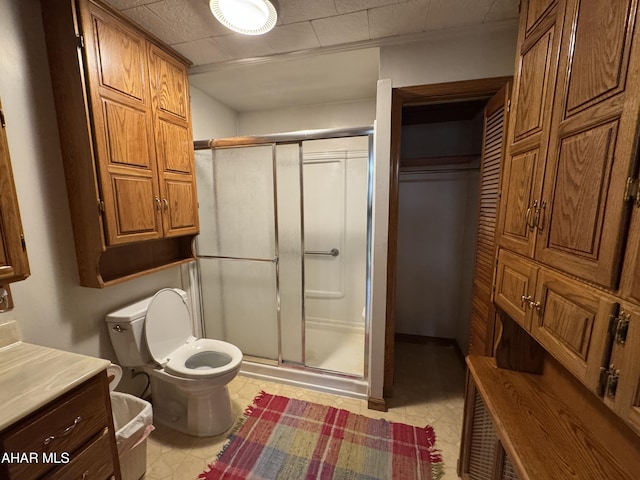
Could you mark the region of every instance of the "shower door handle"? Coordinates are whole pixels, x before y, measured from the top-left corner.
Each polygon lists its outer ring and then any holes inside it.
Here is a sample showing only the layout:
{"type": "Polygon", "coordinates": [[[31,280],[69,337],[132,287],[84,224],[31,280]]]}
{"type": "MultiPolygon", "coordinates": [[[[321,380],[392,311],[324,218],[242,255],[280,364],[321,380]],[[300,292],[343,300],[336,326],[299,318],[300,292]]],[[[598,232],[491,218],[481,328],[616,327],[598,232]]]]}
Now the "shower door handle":
{"type": "Polygon", "coordinates": [[[334,248],[329,251],[304,251],[305,255],[320,255],[336,257],[339,256],[340,252],[337,248],[334,248]]]}

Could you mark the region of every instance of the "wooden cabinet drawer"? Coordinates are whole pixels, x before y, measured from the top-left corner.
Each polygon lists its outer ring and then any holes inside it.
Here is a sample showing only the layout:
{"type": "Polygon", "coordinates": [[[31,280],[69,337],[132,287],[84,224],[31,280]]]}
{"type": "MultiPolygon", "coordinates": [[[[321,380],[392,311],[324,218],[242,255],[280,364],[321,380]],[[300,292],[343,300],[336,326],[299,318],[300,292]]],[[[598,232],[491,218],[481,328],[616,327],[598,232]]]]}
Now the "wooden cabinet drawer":
{"type": "Polygon", "coordinates": [[[9,478],[17,478],[24,480],[37,478],[56,466],[52,459],[61,459],[62,453],[71,454],[110,424],[104,398],[103,387],[100,377],[95,377],[74,392],[22,422],[5,434],[2,440],[2,452],[32,452],[37,455],[38,463],[8,463],[9,478]]]}
{"type": "Polygon", "coordinates": [[[60,467],[47,475],[47,480],[83,480],[87,479],[96,480],[103,480],[114,478],[114,465],[111,456],[106,454],[111,448],[108,429],[105,429],[102,435],[86,447],[71,457],[71,459],[69,463],[60,467]]]}

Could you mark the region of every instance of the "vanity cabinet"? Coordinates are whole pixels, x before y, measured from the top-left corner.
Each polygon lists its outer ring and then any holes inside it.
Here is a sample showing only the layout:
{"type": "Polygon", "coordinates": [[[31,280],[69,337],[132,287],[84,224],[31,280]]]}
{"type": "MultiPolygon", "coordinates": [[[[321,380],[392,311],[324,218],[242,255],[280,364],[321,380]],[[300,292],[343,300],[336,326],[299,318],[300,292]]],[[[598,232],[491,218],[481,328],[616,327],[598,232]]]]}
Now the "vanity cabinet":
{"type": "Polygon", "coordinates": [[[27,455],[20,461],[4,462],[0,463],[0,477],[9,480],[18,480],[89,478],[97,480],[120,479],[119,464],[112,417],[107,378],[104,371],[74,389],[54,400],[18,423],[0,432],[0,456],[4,453],[27,455]]]}
{"type": "MultiPolygon", "coordinates": [[[[13,177],[9,150],[6,133],[6,118],[0,101],[0,285],[6,284],[27,278],[30,272],[21,220],[13,177]]],[[[4,310],[4,306],[0,304],[0,310],[4,310]]]]}
{"type": "Polygon", "coordinates": [[[199,231],[187,70],[189,62],[110,8],[94,0],[41,0],[48,54],[59,126],[81,285],[93,287],[102,287],[153,271],[193,260],[192,240],[199,231]]]}

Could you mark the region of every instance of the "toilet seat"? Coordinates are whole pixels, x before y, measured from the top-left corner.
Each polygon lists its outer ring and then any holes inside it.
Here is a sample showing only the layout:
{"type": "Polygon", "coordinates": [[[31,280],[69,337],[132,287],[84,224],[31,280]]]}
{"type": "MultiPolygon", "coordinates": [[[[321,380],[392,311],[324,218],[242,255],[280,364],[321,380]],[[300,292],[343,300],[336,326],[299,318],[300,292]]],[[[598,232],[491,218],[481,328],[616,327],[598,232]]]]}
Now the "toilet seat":
{"type": "Polygon", "coordinates": [[[189,310],[185,300],[178,289],[165,288],[157,292],[148,305],[145,322],[145,334],[149,351],[154,361],[165,369],[166,373],[185,378],[200,379],[217,377],[238,369],[242,359],[242,353],[236,346],[222,341],[210,339],[197,339],[192,335],[191,318],[189,310]]]}
{"type": "Polygon", "coordinates": [[[182,346],[173,352],[164,367],[168,373],[187,378],[204,378],[223,375],[238,368],[242,360],[242,352],[235,346],[226,342],[210,339],[198,339],[182,346]]]}

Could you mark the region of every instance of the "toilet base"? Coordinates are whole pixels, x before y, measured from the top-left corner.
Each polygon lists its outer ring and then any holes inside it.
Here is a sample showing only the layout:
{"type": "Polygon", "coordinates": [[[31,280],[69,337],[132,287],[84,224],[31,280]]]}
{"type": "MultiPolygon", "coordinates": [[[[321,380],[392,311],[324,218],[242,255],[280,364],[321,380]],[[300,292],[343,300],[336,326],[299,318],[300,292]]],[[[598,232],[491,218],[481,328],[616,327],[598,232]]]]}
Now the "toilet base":
{"type": "Polygon", "coordinates": [[[151,389],[154,418],[154,422],[190,435],[202,437],[220,435],[232,427],[234,421],[228,389],[226,385],[199,388],[192,392],[152,376],[151,381],[151,389]]]}

